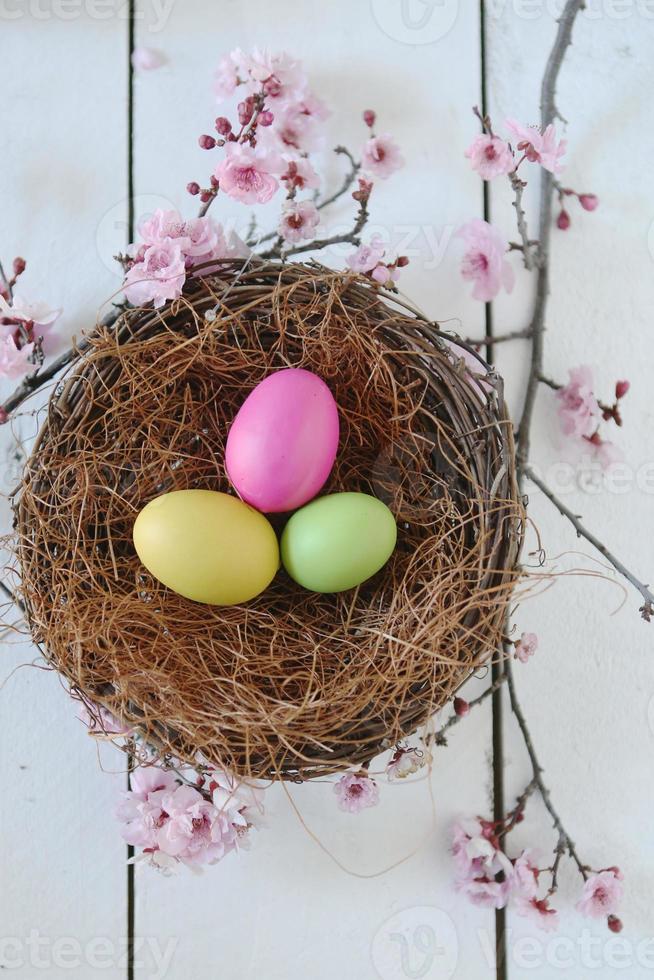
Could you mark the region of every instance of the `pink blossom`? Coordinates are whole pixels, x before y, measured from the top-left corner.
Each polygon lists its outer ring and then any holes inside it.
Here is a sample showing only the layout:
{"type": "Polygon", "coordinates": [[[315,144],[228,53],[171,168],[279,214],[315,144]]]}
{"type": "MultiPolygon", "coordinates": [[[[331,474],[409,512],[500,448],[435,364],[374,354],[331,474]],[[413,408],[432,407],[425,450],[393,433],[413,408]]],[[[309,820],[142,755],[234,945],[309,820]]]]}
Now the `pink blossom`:
{"type": "Polygon", "coordinates": [[[414,748],[407,748],[397,747],[386,769],[386,773],[390,781],[397,779],[403,779],[413,774],[422,768],[428,762],[430,757],[423,751],[420,751],[414,748]]]}
{"type": "Polygon", "coordinates": [[[275,100],[289,100],[305,89],[307,79],[300,62],[284,52],[272,53],[267,50],[255,47],[249,56],[245,58],[243,64],[246,69],[256,92],[262,88],[269,98],[275,100]]]}
{"type": "Polygon", "coordinates": [[[124,291],[129,302],[137,307],[153,300],[155,307],[163,306],[165,302],[181,295],[186,276],[184,259],[179,242],[168,238],[157,244],[146,247],[139,261],[135,262],[128,271],[124,283],[124,291]]]}
{"type": "Polygon", "coordinates": [[[494,861],[497,850],[497,843],[488,824],[477,818],[466,818],[455,821],[453,828],[453,839],[452,850],[459,875],[466,878],[489,871],[494,861]]]}
{"type": "Polygon", "coordinates": [[[516,659],[523,663],[527,663],[530,657],[534,655],[538,648],[538,638],[536,634],[523,632],[520,638],[515,644],[514,652],[516,659]]]}
{"type": "Polygon", "coordinates": [[[143,46],[139,46],[134,49],[132,53],[131,60],[133,68],[137,71],[148,71],[155,70],[163,66],[167,61],[167,57],[162,51],[152,48],[143,46]]]}
{"type": "Polygon", "coordinates": [[[61,309],[52,310],[49,305],[40,301],[32,302],[15,293],[10,303],[0,294],[0,318],[6,318],[13,321],[20,321],[27,324],[32,323],[36,332],[41,333],[43,329],[51,327],[61,314],[61,309]]]}
{"type": "Polygon", "coordinates": [[[320,220],[319,212],[313,203],[309,201],[296,202],[291,200],[284,205],[278,230],[281,237],[288,242],[298,242],[302,240],[311,240],[314,236],[316,228],[320,220]]]}
{"type": "Polygon", "coordinates": [[[212,772],[210,786],[213,803],[220,813],[227,816],[237,835],[236,843],[242,846],[247,839],[247,833],[250,828],[261,826],[264,811],[263,800],[263,792],[260,786],[253,782],[238,781],[230,774],[223,771],[212,772]]]}
{"type": "Polygon", "coordinates": [[[593,391],[593,378],[591,369],[587,366],[580,366],[569,371],[569,383],[558,390],[556,394],[559,404],[558,411],[561,428],[565,435],[577,437],[590,437],[595,431],[601,417],[601,412],[593,391]]]}
{"type": "Polygon", "coordinates": [[[172,774],[157,767],[152,766],[140,768],[134,771],[131,777],[131,789],[125,794],[117,809],[117,816],[125,825],[122,832],[124,838],[129,844],[151,848],[157,847],[157,832],[167,818],[163,805],[164,796],[176,788],[177,782],[172,774]]]}
{"type": "Polygon", "coordinates": [[[162,797],[161,806],[167,817],[156,830],[156,846],[167,855],[190,864],[214,863],[235,847],[237,833],[226,813],[220,811],[197,790],[182,784],[162,797]]]}
{"type": "Polygon", "coordinates": [[[511,884],[512,866],[508,858],[500,848],[491,824],[477,818],[457,820],[453,828],[453,844],[452,849],[457,870],[455,885],[456,889],[464,894],[474,904],[481,907],[500,908],[505,906],[509,896],[511,884]]]}
{"type": "Polygon", "coordinates": [[[367,273],[372,272],[384,256],[385,252],[385,248],[379,236],[373,236],[369,244],[361,244],[354,253],[346,257],[346,263],[353,271],[361,273],[367,273]]]}
{"type": "Polygon", "coordinates": [[[360,773],[348,773],[341,777],[333,787],[338,799],[338,805],[342,810],[352,813],[356,813],[366,808],[374,806],[379,802],[379,791],[376,782],[369,777],[360,773]]]}
{"type": "Polygon", "coordinates": [[[34,348],[34,343],[30,342],[18,347],[13,336],[6,336],[0,343],[0,377],[17,378],[36,367],[30,361],[34,348]]]}
{"type": "MultiPolygon", "coordinates": [[[[167,239],[174,239],[179,245],[183,252],[190,246],[185,220],[177,210],[170,210],[156,209],[153,214],[141,219],[137,227],[138,233],[144,246],[159,245],[167,239]]],[[[131,249],[135,251],[135,245],[131,249]]]]}
{"type": "Polygon", "coordinates": [[[400,273],[398,268],[395,266],[390,266],[380,262],[372,271],[370,274],[372,279],[382,285],[388,286],[396,282],[399,278],[400,273]]]}
{"type": "Polygon", "coordinates": [[[399,146],[389,134],[369,138],[363,146],[361,166],[364,172],[380,178],[386,178],[403,166],[404,160],[400,152],[399,146]]]}
{"type": "Polygon", "coordinates": [[[526,848],[514,862],[511,877],[511,889],[514,896],[530,899],[536,896],[538,888],[539,871],[537,857],[534,851],[526,848]]]}
{"type": "Polygon", "coordinates": [[[246,57],[240,49],[236,49],[222,58],[214,75],[214,92],[219,103],[232,95],[238,85],[245,80],[244,76],[248,74],[245,65],[246,57]]]}
{"type": "Polygon", "coordinates": [[[300,104],[286,105],[275,111],[274,123],[263,132],[259,132],[259,142],[261,146],[277,149],[283,152],[300,153],[307,153],[318,149],[322,142],[322,134],[318,118],[304,111],[300,104]]]}
{"type": "Polygon", "coordinates": [[[323,122],[331,116],[331,111],[322,99],[317,96],[311,91],[306,91],[298,100],[296,104],[297,108],[303,113],[313,118],[318,121],[323,122]]]}
{"type": "Polygon", "coordinates": [[[185,222],[185,232],[188,243],[184,248],[187,265],[195,265],[205,261],[224,257],[227,251],[226,241],[221,226],[212,221],[208,216],[191,219],[185,222]]]}
{"type": "Polygon", "coordinates": [[[540,899],[533,897],[518,896],[514,904],[515,911],[520,915],[529,917],[536,922],[545,931],[556,931],[559,924],[558,912],[554,909],[550,908],[546,898],[540,899]]]}
{"type": "Polygon", "coordinates": [[[515,162],[512,150],[506,142],[498,137],[482,134],[476,137],[465,152],[465,156],[471,160],[472,168],[485,180],[489,180],[497,176],[509,174],[515,167],[515,162]]]}
{"type": "Polygon", "coordinates": [[[566,140],[557,141],[555,126],[550,123],[542,133],[539,128],[532,126],[526,126],[512,119],[507,119],[505,125],[516,138],[518,150],[525,153],[528,160],[539,163],[545,169],[555,174],[559,174],[563,168],[561,161],[566,149],[566,140]]]}
{"type": "MultiPolygon", "coordinates": [[[[459,880],[454,886],[467,897],[473,905],[486,908],[502,908],[506,905],[509,894],[509,884],[507,879],[501,880],[482,874],[475,877],[459,880]]],[[[504,857],[501,852],[497,852],[500,858],[504,857]]],[[[507,865],[511,863],[505,858],[507,865]]]]}
{"type": "Polygon", "coordinates": [[[225,156],[216,169],[215,176],[219,181],[220,189],[233,198],[247,204],[267,203],[277,191],[279,184],[273,173],[279,173],[280,165],[278,158],[271,154],[262,153],[248,146],[237,144],[230,144],[227,148],[225,156]]]}
{"type": "Polygon", "coordinates": [[[285,169],[280,178],[286,185],[290,189],[314,189],[318,187],[320,182],[320,178],[310,163],[306,158],[299,158],[295,160],[289,160],[286,164],[285,169]]]}
{"type": "Polygon", "coordinates": [[[594,918],[602,918],[615,913],[623,895],[622,873],[616,868],[611,868],[590,876],[585,883],[580,900],[576,903],[576,908],[582,915],[594,918]]]}
{"type": "Polygon", "coordinates": [[[457,235],[463,238],[466,245],[466,250],[462,261],[461,272],[464,279],[474,282],[472,297],[483,302],[488,302],[496,296],[502,287],[510,293],[513,288],[515,277],[512,267],[505,259],[506,243],[498,231],[487,222],[481,219],[473,219],[458,230],[457,235]]]}

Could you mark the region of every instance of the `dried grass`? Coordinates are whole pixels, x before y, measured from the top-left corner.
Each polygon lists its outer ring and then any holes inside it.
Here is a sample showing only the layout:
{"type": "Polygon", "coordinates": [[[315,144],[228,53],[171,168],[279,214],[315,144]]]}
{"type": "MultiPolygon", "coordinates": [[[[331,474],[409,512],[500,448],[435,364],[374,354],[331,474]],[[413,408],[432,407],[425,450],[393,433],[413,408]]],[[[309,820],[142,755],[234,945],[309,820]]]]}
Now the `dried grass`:
{"type": "Polygon", "coordinates": [[[48,660],[87,702],[103,706],[131,725],[162,752],[192,764],[200,758],[250,776],[305,779],[364,763],[423,723],[498,646],[522,537],[523,511],[516,491],[512,434],[497,376],[473,375],[439,328],[350,274],[332,272],[316,265],[255,264],[242,269],[230,265],[190,282],[183,297],[161,310],[126,311],[113,326],[99,326],[51,396],[49,410],[14,499],[22,597],[34,639],[44,647],[48,660]],[[304,591],[281,571],[266,592],[243,606],[223,608],[192,603],[158,584],[142,567],[131,544],[134,518],[149,500],[167,490],[198,487],[228,491],[222,455],[229,425],[248,392],[274,369],[297,365],[316,372],[329,384],[340,410],[341,442],[334,470],[324,492],[361,489],[387,501],[398,522],[398,548],[382,571],[355,591],[323,596],[304,591]]]}

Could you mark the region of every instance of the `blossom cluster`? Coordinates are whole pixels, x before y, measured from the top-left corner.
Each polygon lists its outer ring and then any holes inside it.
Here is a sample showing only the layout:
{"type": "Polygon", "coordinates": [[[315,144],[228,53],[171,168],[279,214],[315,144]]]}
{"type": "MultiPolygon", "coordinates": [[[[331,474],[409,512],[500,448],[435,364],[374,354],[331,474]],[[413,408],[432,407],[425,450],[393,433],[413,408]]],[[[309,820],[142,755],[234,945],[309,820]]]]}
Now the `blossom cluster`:
{"type": "Polygon", "coordinates": [[[180,864],[195,867],[218,862],[229,853],[247,845],[251,829],[260,826],[263,809],[261,790],[252,784],[237,781],[226,772],[212,772],[208,778],[200,777],[195,786],[184,783],[171,772],[156,766],[145,766],[132,773],[131,787],[119,804],[117,815],[123,823],[123,837],[129,844],[142,848],[142,856],[158,869],[170,871],[180,864]]]}
{"type": "Polygon", "coordinates": [[[38,367],[46,354],[51,352],[54,346],[54,338],[52,327],[62,311],[52,309],[46,304],[39,301],[33,302],[15,292],[16,282],[26,269],[25,260],[19,257],[14,259],[11,277],[6,277],[0,266],[0,377],[16,378],[38,367]]]}
{"type": "Polygon", "coordinates": [[[154,214],[138,224],[140,242],[129,247],[130,264],[124,280],[125,295],[129,302],[138,307],[152,301],[157,308],[180,295],[189,270],[197,266],[221,260],[248,256],[249,250],[236,235],[227,236],[222,227],[207,216],[184,220],[178,211],[157,209],[154,214]]]}
{"type": "MultiPolygon", "coordinates": [[[[452,848],[456,870],[456,886],[474,905],[499,909],[509,905],[519,914],[533,918],[545,931],[558,928],[558,913],[549,903],[556,890],[556,865],[540,869],[538,855],[531,849],[523,850],[517,858],[509,858],[502,847],[497,823],[477,817],[457,821],[454,826],[452,848]],[[549,889],[543,892],[540,878],[549,873],[551,882],[549,889]]],[[[592,873],[584,869],[584,886],[576,907],[581,914],[594,918],[606,918],[609,929],[618,933],[623,926],[616,914],[623,892],[622,875],[617,866],[592,873]]]]}
{"type": "Polygon", "coordinates": [[[538,164],[553,174],[559,174],[563,168],[562,159],[566,149],[566,141],[557,139],[555,125],[549,125],[542,132],[537,126],[525,125],[514,119],[506,119],[505,126],[514,141],[516,149],[520,155],[516,158],[516,153],[510,141],[496,136],[487,120],[484,132],[476,137],[465,152],[465,156],[471,160],[471,166],[486,181],[498,176],[515,174],[523,162],[527,161],[538,164]]]}
{"type": "Polygon", "coordinates": [[[561,432],[580,450],[588,450],[603,468],[622,460],[623,455],[620,449],[601,435],[601,422],[613,422],[618,426],[622,426],[622,417],[620,411],[620,403],[629,390],[630,384],[625,380],[616,381],[614,401],[612,405],[605,405],[599,402],[594,393],[593,372],[589,366],[583,365],[569,370],[569,379],[567,384],[557,388],[558,415],[561,432]]]}

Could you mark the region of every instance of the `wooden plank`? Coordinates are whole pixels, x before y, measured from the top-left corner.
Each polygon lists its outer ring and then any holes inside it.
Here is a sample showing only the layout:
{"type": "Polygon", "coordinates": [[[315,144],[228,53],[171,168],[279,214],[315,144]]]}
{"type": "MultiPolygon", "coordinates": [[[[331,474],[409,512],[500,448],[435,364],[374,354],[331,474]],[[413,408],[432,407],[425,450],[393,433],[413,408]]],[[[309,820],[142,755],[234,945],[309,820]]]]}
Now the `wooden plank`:
{"type": "MultiPolygon", "coordinates": [[[[407,861],[380,878],[359,879],[343,873],[306,833],[279,785],[268,792],[268,828],[258,834],[251,852],[207,871],[202,878],[165,880],[146,870],[137,877],[137,933],[180,940],[167,980],[220,975],[271,980],[310,976],[315,980],[380,976],[385,980],[403,976],[401,933],[407,941],[405,967],[429,978],[459,977],[494,978],[492,912],[475,910],[452,891],[449,828],[455,814],[489,812],[490,709],[484,707],[457,732],[450,750],[438,755],[431,783],[436,807],[436,832],[430,835],[431,805],[426,781],[410,786],[383,785],[384,805],[357,818],[338,813],[330,786],[318,783],[290,789],[308,828],[349,868],[367,875],[415,852],[407,861]]],[[[209,131],[217,111],[211,96],[211,73],[222,53],[259,44],[301,56],[319,93],[334,109],[327,147],[341,141],[357,149],[364,136],[359,113],[368,107],[378,109],[380,130],[394,133],[402,146],[408,167],[377,188],[371,230],[383,233],[412,258],[401,285],[412,298],[442,320],[463,316],[469,329],[483,330],[483,308],[467,298],[443,257],[455,226],[481,210],[481,189],[460,161],[468,135],[470,106],[480,99],[479,39],[476,19],[451,22],[452,4],[443,5],[447,20],[423,25],[402,21],[398,4],[306,3],[300,8],[290,2],[209,5],[189,0],[175,7],[163,31],[149,35],[146,4],[138,6],[147,18],[139,22],[137,42],[162,48],[170,60],[166,67],[137,79],[135,129],[136,194],[167,197],[188,216],[196,211],[184,188],[189,179],[206,180],[212,158],[197,148],[197,135],[209,131]]],[[[247,223],[247,210],[224,201],[214,209],[216,218],[247,223]]],[[[275,208],[261,209],[260,228],[274,227],[275,208]]],[[[340,170],[332,161],[329,176],[336,187],[340,170]]],[[[348,206],[335,215],[338,222],[350,219],[348,206]]],[[[343,251],[328,256],[334,264],[343,262],[343,251]]],[[[434,16],[445,16],[437,4],[434,16]]]]}
{"type": "MultiPolygon", "coordinates": [[[[122,246],[125,238],[127,25],[113,10],[108,20],[91,17],[91,7],[12,5],[13,17],[3,15],[2,258],[7,263],[18,253],[29,262],[19,293],[64,307],[59,329],[65,338],[94,323],[98,307],[118,284],[103,237],[116,220],[122,224],[122,246]]],[[[102,773],[94,746],[56,675],[28,667],[12,672],[38,654],[28,643],[4,638],[0,671],[0,763],[4,787],[0,799],[0,831],[3,846],[0,861],[0,965],[14,976],[30,979],[43,974],[54,980],[73,977],[121,980],[126,977],[126,852],[113,815],[118,791],[125,785],[125,776],[102,773]]],[[[3,467],[2,490],[7,491],[16,483],[17,470],[8,425],[0,433],[3,467]]],[[[110,768],[124,768],[124,758],[114,750],[102,758],[110,768]]],[[[25,438],[34,430],[34,418],[20,419],[19,432],[25,438]]],[[[9,530],[9,509],[3,501],[2,528],[9,530]]],[[[14,386],[4,381],[2,395],[14,386]]]]}
{"type": "MultiPolygon", "coordinates": [[[[650,401],[651,377],[650,311],[652,306],[651,181],[641,170],[654,145],[645,103],[638,98],[651,79],[648,54],[652,40],[652,22],[636,4],[617,13],[608,5],[594,5],[580,16],[562,73],[557,102],[568,125],[569,148],[563,184],[600,195],[600,209],[591,215],[570,203],[571,229],[553,233],[552,290],[546,340],[546,374],[565,382],[568,368],[585,362],[596,368],[597,395],[611,401],[615,379],[629,377],[633,386],[624,405],[625,426],[609,436],[624,449],[627,468],[614,482],[585,485],[566,470],[552,391],[539,394],[533,441],[533,460],[547,481],[558,481],[561,497],[645,582],[652,577],[652,550],[646,528],[651,527],[653,436],[650,401]]],[[[647,878],[654,856],[649,829],[654,796],[647,773],[651,751],[652,631],[638,616],[639,596],[629,589],[624,597],[618,584],[579,577],[560,579],[546,595],[524,602],[516,616],[518,629],[538,632],[541,650],[529,665],[516,664],[516,680],[555,803],[584,860],[594,867],[618,864],[625,873],[624,932],[618,937],[608,932],[605,922],[583,919],[573,908],[580,891],[580,877],[566,868],[556,905],[562,911],[559,934],[546,935],[525,919],[509,914],[508,973],[510,980],[568,975],[613,978],[619,969],[635,980],[652,974],[651,909],[647,878]]],[[[506,115],[530,122],[537,120],[540,76],[556,27],[546,5],[535,5],[529,20],[509,4],[492,11],[488,34],[490,108],[498,131],[506,115]]],[[[602,568],[591,550],[533,486],[529,488],[531,514],[550,558],[546,569],[602,568]]],[[[511,331],[528,323],[532,284],[522,271],[515,294],[494,303],[497,332],[511,331]]],[[[524,393],[526,345],[520,342],[497,347],[499,366],[506,376],[515,411],[524,393]]],[[[507,802],[523,787],[530,774],[520,738],[512,721],[507,724],[507,802]]],[[[555,842],[540,803],[532,803],[514,838],[517,847],[555,842]]],[[[496,181],[492,186],[493,220],[511,237],[515,235],[510,198],[496,181]]],[[[532,192],[527,196],[529,221],[535,229],[536,203],[532,192]]],[[[537,173],[533,167],[530,192],[535,190],[537,173]]]]}

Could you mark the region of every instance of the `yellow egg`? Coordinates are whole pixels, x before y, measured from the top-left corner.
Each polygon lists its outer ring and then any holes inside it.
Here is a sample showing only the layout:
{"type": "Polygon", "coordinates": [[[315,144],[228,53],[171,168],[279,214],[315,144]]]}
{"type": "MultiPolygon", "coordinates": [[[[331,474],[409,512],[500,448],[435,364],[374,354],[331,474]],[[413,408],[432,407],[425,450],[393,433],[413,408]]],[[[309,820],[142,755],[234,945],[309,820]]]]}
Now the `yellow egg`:
{"type": "Polygon", "coordinates": [[[273,528],[263,515],[233,496],[209,490],[182,490],[168,493],[154,499],[140,512],[134,524],[133,537],[135,548],[142,563],[156,578],[175,592],[194,601],[217,605],[231,605],[246,602],[262,592],[272,581],[279,566],[279,546],[273,528]]]}

